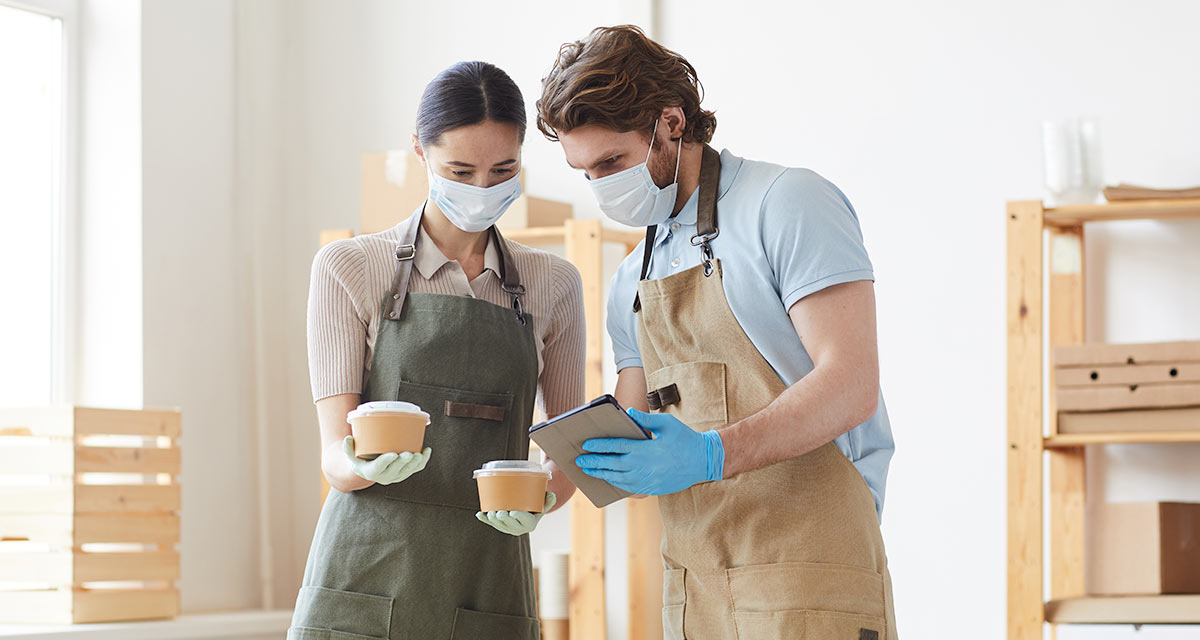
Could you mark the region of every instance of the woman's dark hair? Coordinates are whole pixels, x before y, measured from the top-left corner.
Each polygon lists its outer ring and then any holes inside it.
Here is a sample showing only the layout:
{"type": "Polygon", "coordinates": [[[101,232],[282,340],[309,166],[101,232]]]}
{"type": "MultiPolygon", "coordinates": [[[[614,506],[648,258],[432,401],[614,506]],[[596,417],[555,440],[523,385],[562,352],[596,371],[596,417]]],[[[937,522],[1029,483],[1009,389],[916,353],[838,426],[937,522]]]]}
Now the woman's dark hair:
{"type": "Polygon", "coordinates": [[[455,128],[477,124],[487,121],[512,124],[517,127],[520,143],[524,142],[526,126],[526,112],[522,94],[516,84],[503,70],[487,62],[471,61],[457,63],[439,73],[424,89],[418,108],[415,134],[423,146],[436,145],[444,133],[455,128]]]}

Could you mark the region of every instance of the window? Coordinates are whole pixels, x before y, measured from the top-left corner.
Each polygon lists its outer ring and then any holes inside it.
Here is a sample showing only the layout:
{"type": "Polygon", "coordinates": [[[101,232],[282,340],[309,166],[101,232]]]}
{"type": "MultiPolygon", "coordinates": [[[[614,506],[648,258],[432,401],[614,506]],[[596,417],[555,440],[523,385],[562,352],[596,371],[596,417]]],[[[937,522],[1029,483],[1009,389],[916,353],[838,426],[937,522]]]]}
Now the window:
{"type": "Polygon", "coordinates": [[[69,252],[65,251],[70,227],[68,182],[72,172],[68,171],[68,67],[63,7],[28,3],[13,7],[0,0],[0,406],[26,406],[68,401],[67,333],[64,320],[69,281],[69,252]]]}

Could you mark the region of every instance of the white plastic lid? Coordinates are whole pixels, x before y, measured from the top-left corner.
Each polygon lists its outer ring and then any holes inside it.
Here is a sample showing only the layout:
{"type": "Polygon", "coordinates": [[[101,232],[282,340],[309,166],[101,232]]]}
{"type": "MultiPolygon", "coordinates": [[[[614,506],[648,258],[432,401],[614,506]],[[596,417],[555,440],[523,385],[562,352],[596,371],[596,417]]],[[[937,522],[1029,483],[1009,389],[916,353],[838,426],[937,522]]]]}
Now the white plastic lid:
{"type": "Polygon", "coordinates": [[[550,479],[552,476],[551,472],[539,463],[525,460],[498,460],[485,463],[482,468],[474,471],[473,478],[478,478],[482,476],[507,475],[543,475],[550,479]]]}
{"type": "Polygon", "coordinates": [[[401,401],[372,401],[360,405],[348,414],[347,420],[368,415],[386,413],[406,413],[422,415],[426,420],[426,424],[429,424],[430,416],[418,406],[412,403],[401,401]]]}

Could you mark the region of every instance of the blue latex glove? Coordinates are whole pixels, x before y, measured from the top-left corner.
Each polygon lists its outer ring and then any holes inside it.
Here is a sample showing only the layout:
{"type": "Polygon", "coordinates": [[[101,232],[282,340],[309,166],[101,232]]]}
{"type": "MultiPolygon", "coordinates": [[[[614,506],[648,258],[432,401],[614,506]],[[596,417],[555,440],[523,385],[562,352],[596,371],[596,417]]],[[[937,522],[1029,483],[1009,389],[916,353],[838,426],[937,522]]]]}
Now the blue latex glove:
{"type": "Polygon", "coordinates": [[[628,408],[627,413],[640,426],[652,434],[653,440],[613,439],[590,439],[583,444],[583,449],[591,453],[576,457],[576,463],[586,475],[604,480],[620,489],[634,494],[665,495],[682,491],[698,483],[723,479],[724,445],[717,431],[697,432],[672,415],[663,413],[649,414],[628,408]]]}

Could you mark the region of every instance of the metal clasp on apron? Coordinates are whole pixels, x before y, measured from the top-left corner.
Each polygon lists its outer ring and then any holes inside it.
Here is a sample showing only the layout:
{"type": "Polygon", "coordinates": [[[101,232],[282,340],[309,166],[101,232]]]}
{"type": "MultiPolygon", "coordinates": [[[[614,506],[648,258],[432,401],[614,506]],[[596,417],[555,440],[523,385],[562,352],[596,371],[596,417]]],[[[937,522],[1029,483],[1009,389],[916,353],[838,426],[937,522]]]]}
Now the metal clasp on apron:
{"type": "Polygon", "coordinates": [[[398,245],[395,251],[395,255],[397,259],[402,261],[411,260],[415,257],[415,244],[405,244],[403,245],[398,245]]]}
{"type": "Polygon", "coordinates": [[[512,307],[516,313],[517,321],[523,326],[527,324],[522,302],[522,298],[526,291],[523,285],[518,284],[512,287],[502,284],[502,289],[512,297],[512,307]]]}
{"type": "Polygon", "coordinates": [[[704,275],[707,277],[711,275],[713,270],[712,262],[713,260],[713,253],[709,242],[719,236],[719,229],[714,229],[713,233],[705,235],[698,233],[692,236],[691,241],[692,246],[700,247],[702,262],[704,269],[704,275]]]}

